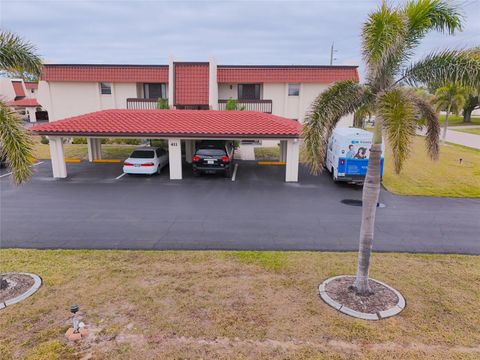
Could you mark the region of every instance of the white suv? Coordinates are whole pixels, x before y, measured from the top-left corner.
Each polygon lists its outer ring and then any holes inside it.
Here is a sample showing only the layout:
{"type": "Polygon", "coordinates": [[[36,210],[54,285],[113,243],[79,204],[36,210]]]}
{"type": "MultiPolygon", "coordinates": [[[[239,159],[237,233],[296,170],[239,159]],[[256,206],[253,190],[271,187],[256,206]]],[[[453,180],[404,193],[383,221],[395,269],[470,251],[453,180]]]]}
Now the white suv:
{"type": "Polygon", "coordinates": [[[131,154],[129,158],[124,161],[123,172],[130,174],[144,174],[151,175],[156,173],[160,173],[162,168],[168,164],[169,160],[168,152],[161,148],[153,147],[141,147],[143,148],[138,148],[131,154]]]}

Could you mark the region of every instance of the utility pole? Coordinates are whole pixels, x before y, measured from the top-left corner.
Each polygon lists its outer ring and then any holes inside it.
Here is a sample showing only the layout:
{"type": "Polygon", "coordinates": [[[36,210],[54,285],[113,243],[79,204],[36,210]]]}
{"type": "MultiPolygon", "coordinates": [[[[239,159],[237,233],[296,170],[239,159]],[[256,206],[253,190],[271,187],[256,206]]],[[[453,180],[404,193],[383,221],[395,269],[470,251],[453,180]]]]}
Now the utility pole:
{"type": "Polygon", "coordinates": [[[333,65],[333,61],[338,59],[334,58],[334,53],[338,51],[334,49],[334,42],[332,42],[330,54],[330,65],[333,65]]]}

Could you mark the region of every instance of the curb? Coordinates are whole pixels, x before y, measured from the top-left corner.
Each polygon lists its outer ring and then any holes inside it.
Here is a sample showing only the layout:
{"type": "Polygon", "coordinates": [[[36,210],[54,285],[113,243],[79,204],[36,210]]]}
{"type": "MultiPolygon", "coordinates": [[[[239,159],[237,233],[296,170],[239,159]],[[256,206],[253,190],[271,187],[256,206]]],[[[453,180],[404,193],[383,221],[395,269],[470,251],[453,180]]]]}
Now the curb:
{"type": "Polygon", "coordinates": [[[326,285],[330,282],[336,279],[340,278],[351,277],[355,277],[350,275],[341,275],[329,278],[323,282],[319,286],[319,294],[322,300],[329,305],[339,311],[346,315],[365,320],[380,320],[397,315],[399,313],[406,307],[406,303],[404,297],[397,290],[382,282],[371,278],[369,280],[376,282],[384,286],[395,293],[399,299],[397,304],[393,307],[389,309],[375,313],[365,313],[356,311],[345,306],[332,299],[326,292],[326,285]]]}
{"type": "Polygon", "coordinates": [[[13,274],[17,274],[26,275],[31,277],[34,279],[34,283],[30,289],[29,289],[24,293],[14,298],[7,300],[3,303],[0,303],[0,310],[24,300],[32,295],[40,288],[42,284],[42,280],[38,275],[30,273],[17,272],[13,274]]]}

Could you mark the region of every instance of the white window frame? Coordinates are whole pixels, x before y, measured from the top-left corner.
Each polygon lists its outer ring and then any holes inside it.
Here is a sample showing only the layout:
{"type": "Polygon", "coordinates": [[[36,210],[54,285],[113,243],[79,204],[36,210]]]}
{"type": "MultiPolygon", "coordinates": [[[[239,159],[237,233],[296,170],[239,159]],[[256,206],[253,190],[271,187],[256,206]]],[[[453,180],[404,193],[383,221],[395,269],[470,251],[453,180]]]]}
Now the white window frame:
{"type": "Polygon", "coordinates": [[[288,86],[288,96],[300,96],[300,90],[301,84],[299,83],[289,83],[288,86]]]}
{"type": "Polygon", "coordinates": [[[111,95],[112,93],[112,83],[108,82],[100,82],[99,84],[100,90],[100,94],[103,95],[111,95]],[[106,90],[109,92],[104,92],[106,90]]]}

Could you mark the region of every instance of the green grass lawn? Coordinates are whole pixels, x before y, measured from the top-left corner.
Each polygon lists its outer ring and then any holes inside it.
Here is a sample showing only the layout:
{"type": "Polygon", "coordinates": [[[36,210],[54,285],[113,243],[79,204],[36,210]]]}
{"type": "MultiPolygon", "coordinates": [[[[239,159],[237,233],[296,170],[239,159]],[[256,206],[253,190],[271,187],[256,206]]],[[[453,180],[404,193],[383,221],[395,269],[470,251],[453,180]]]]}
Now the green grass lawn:
{"type": "MultiPolygon", "coordinates": [[[[457,126],[476,125],[480,125],[480,117],[476,116],[472,116],[471,118],[471,122],[467,122],[467,123],[463,121],[463,117],[462,115],[458,115],[450,114],[449,117],[449,126],[457,126]]],[[[445,115],[441,114],[439,117],[439,120],[442,126],[445,120],[445,115]]]]}
{"type": "Polygon", "coordinates": [[[356,266],[356,253],[282,252],[209,252],[13,250],[0,250],[0,272],[25,271],[40,274],[44,284],[36,294],[24,301],[0,311],[0,352],[2,359],[133,359],[443,359],[478,359],[480,355],[480,286],[480,256],[389,254],[374,254],[370,276],[396,287],[406,297],[407,308],[396,317],[380,321],[368,322],[343,315],[322,302],[318,295],[318,285],[327,277],[342,274],[354,274],[356,266]],[[82,318],[89,328],[89,337],[79,343],[68,343],[63,336],[70,324],[69,304],[79,303],[82,318]]]}
{"type": "MultiPolygon", "coordinates": [[[[124,159],[128,157],[133,150],[138,146],[134,145],[112,144],[102,144],[102,159],[124,159]]],[[[79,159],[84,160],[88,158],[87,144],[64,144],[65,159],[79,159]]],[[[36,159],[50,159],[50,154],[49,145],[40,143],[40,137],[35,137],[35,148],[34,150],[36,159]]]]}
{"type": "Polygon", "coordinates": [[[480,128],[463,128],[459,129],[455,128],[454,131],[462,132],[476,135],[480,135],[480,128]]]}
{"type": "Polygon", "coordinates": [[[397,194],[410,195],[465,197],[480,197],[480,150],[469,148],[448,143],[440,146],[440,157],[438,161],[431,161],[426,153],[423,138],[418,135],[414,141],[411,153],[400,175],[395,174],[391,157],[391,151],[387,148],[385,156],[385,166],[383,178],[383,185],[390,191],[397,194]],[[461,157],[462,163],[458,162],[461,157]]]}

